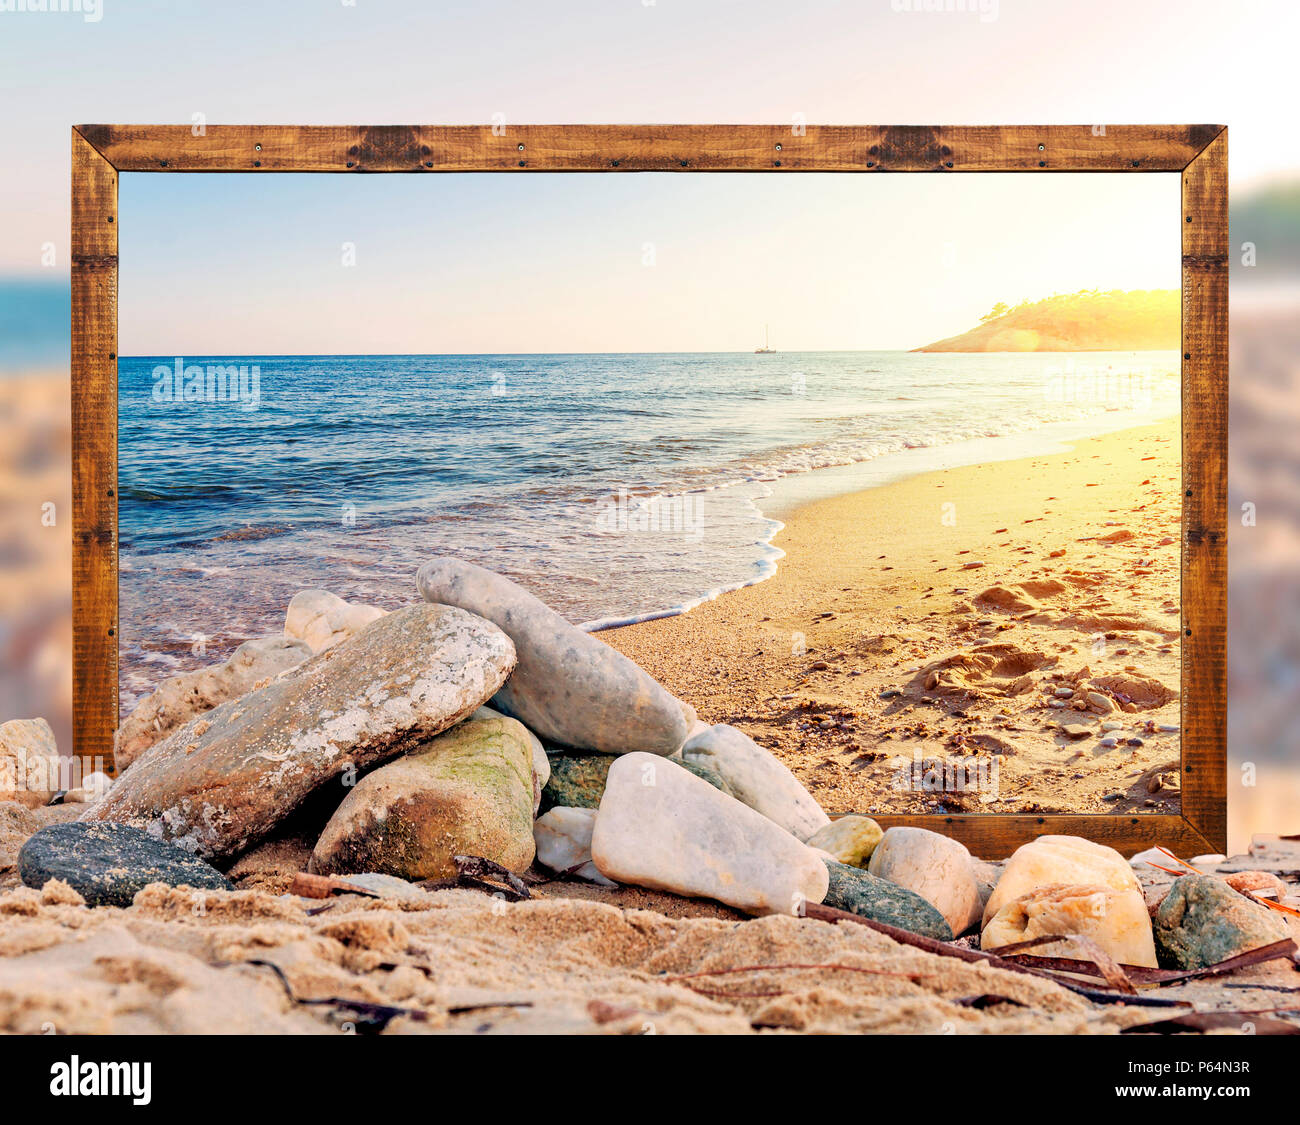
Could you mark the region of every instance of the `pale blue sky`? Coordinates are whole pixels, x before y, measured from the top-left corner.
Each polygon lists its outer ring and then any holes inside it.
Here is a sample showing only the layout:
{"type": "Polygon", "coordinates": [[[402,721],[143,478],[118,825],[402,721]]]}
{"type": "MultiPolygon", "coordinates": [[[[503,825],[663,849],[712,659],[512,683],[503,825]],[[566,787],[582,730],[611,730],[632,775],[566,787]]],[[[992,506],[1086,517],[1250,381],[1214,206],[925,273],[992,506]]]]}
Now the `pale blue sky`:
{"type": "Polygon", "coordinates": [[[140,175],[124,177],[121,189],[120,351],[124,354],[402,353],[746,350],[761,342],[765,323],[781,351],[910,348],[968,328],[995,303],[1087,288],[1176,288],[1179,284],[1179,179],[1174,174],[1023,176],[717,175],[669,174],[353,176],[323,175],[140,175]]]}

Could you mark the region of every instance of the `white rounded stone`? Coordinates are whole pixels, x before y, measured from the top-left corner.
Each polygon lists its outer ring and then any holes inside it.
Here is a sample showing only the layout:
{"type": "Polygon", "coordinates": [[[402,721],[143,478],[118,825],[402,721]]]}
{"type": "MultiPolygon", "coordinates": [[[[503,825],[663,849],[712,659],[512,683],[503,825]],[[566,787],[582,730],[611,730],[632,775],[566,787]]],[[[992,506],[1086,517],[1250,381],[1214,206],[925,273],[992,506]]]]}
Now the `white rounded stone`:
{"type": "Polygon", "coordinates": [[[711,898],[752,914],[798,913],[805,903],[820,903],[828,890],[829,872],[819,853],[758,812],[727,795],[675,763],[651,754],[633,753],[617,758],[610,768],[592,837],[592,857],[599,871],[610,879],[689,896],[711,898]]]}
{"type": "Polygon", "coordinates": [[[971,926],[980,896],[969,851],[958,841],[926,829],[902,826],[888,829],[872,854],[867,870],[871,874],[914,892],[935,907],[948,923],[954,935],[959,935],[971,926]]]}
{"type": "Polygon", "coordinates": [[[618,885],[604,876],[591,860],[591,839],[597,816],[597,809],[556,806],[534,822],[534,836],[537,862],[558,873],[567,873],[591,882],[610,887],[618,885]]]}
{"type": "Polygon", "coordinates": [[[387,611],[371,605],[349,603],[331,592],[320,590],[304,590],[294,595],[287,609],[284,631],[285,637],[302,640],[309,645],[314,655],[335,646],[384,615],[387,611]]]}
{"type": "MultiPolygon", "coordinates": [[[[1054,885],[1041,886],[1003,905],[987,923],[981,937],[981,948],[988,951],[1041,937],[1060,935],[1086,937],[1121,964],[1155,968],[1157,961],[1151,922],[1144,898],[1138,890],[1117,890],[1106,885],[1054,885]]],[[[1087,953],[1068,942],[1046,944],[1031,951],[1034,955],[1087,959],[1087,953]]]]}
{"type": "Polygon", "coordinates": [[[1038,888],[1055,884],[1070,885],[1102,885],[1118,891],[1132,890],[1140,892],[1140,885],[1128,862],[1114,849],[1080,837],[1060,835],[1045,835],[1018,848],[1008,861],[986,905],[983,917],[985,926],[1004,905],[1038,888]]]}

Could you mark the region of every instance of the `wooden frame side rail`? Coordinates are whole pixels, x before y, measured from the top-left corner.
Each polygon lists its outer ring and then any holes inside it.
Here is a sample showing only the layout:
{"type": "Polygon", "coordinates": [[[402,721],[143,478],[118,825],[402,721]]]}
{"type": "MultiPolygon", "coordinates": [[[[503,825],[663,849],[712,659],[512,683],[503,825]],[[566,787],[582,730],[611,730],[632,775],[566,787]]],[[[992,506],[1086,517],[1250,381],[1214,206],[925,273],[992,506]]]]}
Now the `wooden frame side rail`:
{"type": "Polygon", "coordinates": [[[1044,833],[1074,833],[1127,850],[1159,843],[1189,855],[1226,847],[1226,724],[1227,288],[1228,284],[1227,131],[1224,126],[780,126],[776,125],[210,126],[198,137],[189,126],[83,125],[72,128],[72,312],[74,753],[114,769],[113,744],[118,715],[117,319],[119,172],[298,172],[435,174],[441,172],[931,172],[1180,172],[1182,225],[1182,815],[879,816],[882,825],[910,824],[947,830],[981,855],[999,856],[1044,833]]]}

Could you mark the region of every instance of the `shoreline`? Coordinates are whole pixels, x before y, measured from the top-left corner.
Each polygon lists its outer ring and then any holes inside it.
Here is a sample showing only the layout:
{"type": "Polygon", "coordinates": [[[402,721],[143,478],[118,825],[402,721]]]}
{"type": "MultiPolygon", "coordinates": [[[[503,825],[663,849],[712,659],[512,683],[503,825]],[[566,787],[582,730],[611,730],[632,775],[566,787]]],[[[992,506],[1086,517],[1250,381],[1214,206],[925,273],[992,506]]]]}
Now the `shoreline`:
{"type": "Polygon", "coordinates": [[[762,485],[769,489],[767,495],[749,499],[758,519],[771,525],[766,537],[754,542],[761,552],[752,565],[763,572],[754,578],[713,587],[678,605],[629,615],[605,617],[579,623],[577,627],[591,634],[688,614],[702,605],[774,578],[786,553],[775,542],[785,527],[785,517],[814,502],[866,491],[945,469],[1023,460],[1033,456],[1068,452],[1080,441],[1166,422],[1177,414],[1134,422],[1131,417],[1112,418],[1102,426],[1106,413],[1066,421],[1050,422],[1009,434],[969,438],[900,450],[843,464],[821,466],[803,471],[787,471],[771,479],[754,478],[699,490],[711,492],[762,485]]]}
{"type": "Polygon", "coordinates": [[[835,812],[1170,813],[1178,809],[1178,734],[1145,728],[1179,723],[1178,607],[1181,458],[1178,417],[1084,438],[1054,452],[944,468],[794,506],[772,541],[786,553],[776,575],[673,616],[601,630],[602,639],[640,664],[711,723],[732,722],[778,755],[826,808],[835,812]],[[959,791],[916,790],[914,765],[955,762],[993,771],[995,782],[959,791]],[[1114,715],[1046,706],[1058,687],[1083,699],[1094,686],[1113,697],[1114,715]],[[1076,740],[1061,733],[1060,722],[1089,724],[1089,734],[1076,740]],[[942,521],[945,503],[956,513],[951,526],[942,521]],[[1075,468],[1094,464],[1096,480],[1075,468]],[[1101,731],[1101,720],[1127,729],[1101,731]],[[1100,742],[1123,735],[1117,747],[1100,742]]]}

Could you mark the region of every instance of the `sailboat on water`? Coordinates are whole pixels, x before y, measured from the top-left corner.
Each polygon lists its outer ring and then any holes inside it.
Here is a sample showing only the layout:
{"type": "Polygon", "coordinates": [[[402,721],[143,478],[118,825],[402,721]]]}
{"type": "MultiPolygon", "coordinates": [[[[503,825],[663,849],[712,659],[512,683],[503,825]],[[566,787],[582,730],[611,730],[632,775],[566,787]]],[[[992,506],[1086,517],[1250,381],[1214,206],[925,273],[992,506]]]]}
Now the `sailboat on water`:
{"type": "Polygon", "coordinates": [[[776,351],[770,347],[770,342],[768,332],[768,326],[765,324],[765,341],[764,346],[755,349],[755,354],[771,354],[776,351]]]}

